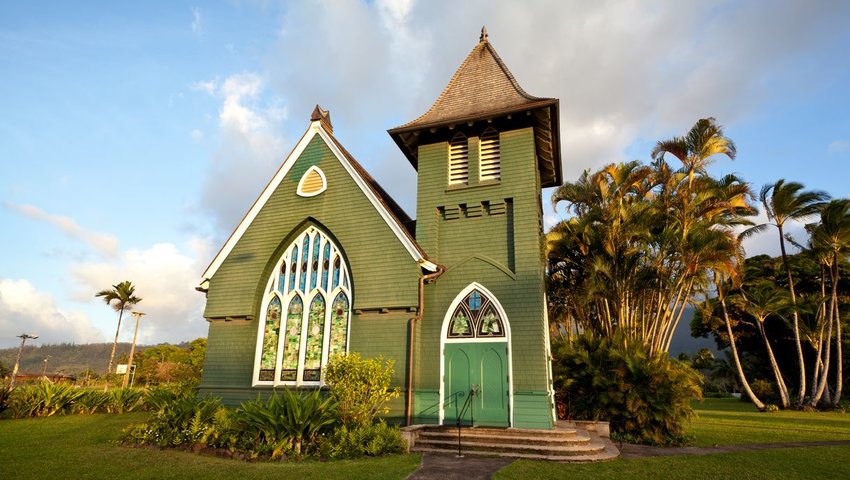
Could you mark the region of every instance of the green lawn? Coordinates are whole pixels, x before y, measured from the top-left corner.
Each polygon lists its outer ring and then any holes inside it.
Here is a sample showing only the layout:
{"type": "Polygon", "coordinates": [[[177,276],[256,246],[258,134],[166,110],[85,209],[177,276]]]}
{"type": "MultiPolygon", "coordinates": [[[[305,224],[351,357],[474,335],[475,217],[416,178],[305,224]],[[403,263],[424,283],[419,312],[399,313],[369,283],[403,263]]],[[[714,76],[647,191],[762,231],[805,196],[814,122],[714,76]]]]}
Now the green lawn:
{"type": "Polygon", "coordinates": [[[143,448],[129,448],[118,445],[117,441],[125,425],[144,420],[145,414],[71,416],[41,419],[0,421],[0,479],[107,478],[136,479],[199,479],[266,479],[272,477],[305,479],[349,479],[386,478],[404,478],[419,466],[419,455],[400,455],[355,461],[274,463],[260,462],[252,463],[182,452],[143,448]]]}
{"type": "MultiPolygon", "coordinates": [[[[265,479],[271,477],[310,479],[404,478],[418,467],[420,455],[404,455],[354,461],[279,463],[251,463],[175,451],[123,447],[116,443],[125,425],[144,420],[145,414],[72,416],[45,419],[0,421],[0,478],[154,478],[163,479],[192,478],[265,479]]],[[[496,474],[499,479],[621,479],[625,478],[708,479],[728,478],[745,479],[850,479],[850,446],[789,448],[707,455],[618,460],[601,464],[575,465],[527,461],[518,461],[496,474]]],[[[733,400],[710,399],[696,405],[698,416],[691,428],[699,446],[800,441],[850,439],[850,414],[781,412],[771,414],[759,413],[750,405],[733,400]]]]}
{"type": "Polygon", "coordinates": [[[698,416],[691,425],[691,434],[696,437],[696,445],[700,446],[784,442],[850,439],[850,415],[830,412],[818,412],[782,411],[774,413],[760,413],[750,404],[734,399],[707,399],[700,403],[694,404],[698,416]]]}
{"type": "MultiPolygon", "coordinates": [[[[553,464],[547,462],[519,461],[500,471],[495,478],[502,479],[588,479],[658,478],[669,479],[719,479],[726,478],[749,479],[850,479],[850,446],[829,446],[824,447],[788,448],[696,456],[684,456],[618,460],[602,464],[578,465],[553,464]]],[[[792,411],[772,413],[760,413],[750,404],[731,399],[707,399],[703,402],[695,404],[698,416],[691,425],[691,432],[696,438],[696,445],[700,446],[850,439],[850,415],[835,413],[807,413],[792,411]]]]}

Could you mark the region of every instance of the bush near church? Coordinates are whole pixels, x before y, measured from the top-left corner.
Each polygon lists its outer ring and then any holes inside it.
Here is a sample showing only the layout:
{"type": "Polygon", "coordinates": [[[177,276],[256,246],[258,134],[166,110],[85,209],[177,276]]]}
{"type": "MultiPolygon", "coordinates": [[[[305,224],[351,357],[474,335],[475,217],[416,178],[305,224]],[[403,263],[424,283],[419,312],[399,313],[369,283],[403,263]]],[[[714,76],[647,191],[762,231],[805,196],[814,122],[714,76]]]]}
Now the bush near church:
{"type": "Polygon", "coordinates": [[[702,398],[701,375],[685,363],[671,358],[665,354],[648,355],[641,342],[626,343],[622,336],[616,335],[612,338],[600,338],[585,334],[576,338],[572,343],[562,341],[554,345],[554,382],[557,399],[565,409],[565,416],[574,419],[599,420],[610,422],[612,438],[643,444],[670,445],[687,443],[686,428],[688,421],[695,416],[690,403],[693,398],[702,398]]]}
{"type": "Polygon", "coordinates": [[[193,449],[213,449],[228,456],[246,459],[261,458],[275,460],[313,456],[332,458],[352,458],[404,452],[405,445],[398,428],[374,419],[377,415],[386,411],[385,403],[399,394],[389,388],[393,364],[382,359],[362,359],[358,354],[333,356],[328,365],[327,376],[328,391],[285,389],[268,397],[243,402],[240,408],[232,409],[222,406],[218,398],[201,398],[183,391],[160,390],[154,395],[149,395],[148,403],[153,413],[151,421],[125,428],[124,442],[132,444],[193,449]]]}

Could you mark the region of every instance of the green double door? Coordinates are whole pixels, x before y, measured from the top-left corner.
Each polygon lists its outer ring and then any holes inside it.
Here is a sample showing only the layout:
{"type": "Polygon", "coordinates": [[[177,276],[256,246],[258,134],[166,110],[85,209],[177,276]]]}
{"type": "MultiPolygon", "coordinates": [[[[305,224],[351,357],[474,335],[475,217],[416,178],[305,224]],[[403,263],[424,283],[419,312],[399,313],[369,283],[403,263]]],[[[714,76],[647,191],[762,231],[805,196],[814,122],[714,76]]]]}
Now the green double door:
{"type": "Polygon", "coordinates": [[[472,390],[475,392],[470,405],[462,416],[462,425],[508,427],[510,423],[509,416],[509,391],[507,342],[497,342],[493,343],[445,343],[445,371],[444,425],[455,425],[458,417],[472,390]]]}

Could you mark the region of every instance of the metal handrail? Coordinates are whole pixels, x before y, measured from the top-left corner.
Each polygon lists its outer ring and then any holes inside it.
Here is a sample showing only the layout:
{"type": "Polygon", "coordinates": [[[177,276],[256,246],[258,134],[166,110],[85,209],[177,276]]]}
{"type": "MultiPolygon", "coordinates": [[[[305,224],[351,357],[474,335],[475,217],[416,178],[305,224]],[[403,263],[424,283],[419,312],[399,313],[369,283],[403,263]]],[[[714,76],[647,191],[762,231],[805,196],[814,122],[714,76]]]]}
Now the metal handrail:
{"type": "Polygon", "coordinates": [[[458,457],[462,457],[461,428],[462,419],[468,408],[470,412],[470,425],[474,425],[474,405],[472,402],[476,392],[475,385],[470,390],[467,398],[460,412],[457,416],[458,442],[458,457]]]}

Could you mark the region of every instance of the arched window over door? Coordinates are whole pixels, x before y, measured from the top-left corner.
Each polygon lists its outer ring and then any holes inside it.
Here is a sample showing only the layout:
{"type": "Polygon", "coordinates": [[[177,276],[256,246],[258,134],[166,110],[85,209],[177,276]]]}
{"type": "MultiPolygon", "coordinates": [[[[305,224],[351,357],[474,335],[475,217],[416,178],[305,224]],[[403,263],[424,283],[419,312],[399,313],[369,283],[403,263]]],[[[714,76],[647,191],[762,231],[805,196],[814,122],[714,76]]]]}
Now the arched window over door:
{"type": "Polygon", "coordinates": [[[350,271],[340,249],[327,234],[314,226],[310,226],[293,240],[278,260],[268,283],[267,293],[263,301],[262,314],[258,336],[253,385],[320,385],[324,368],[330,355],[347,352],[352,298],[350,271]]]}
{"type": "Polygon", "coordinates": [[[446,338],[492,338],[505,336],[504,322],[493,302],[490,298],[478,289],[472,289],[457,306],[452,314],[446,338]]]}

